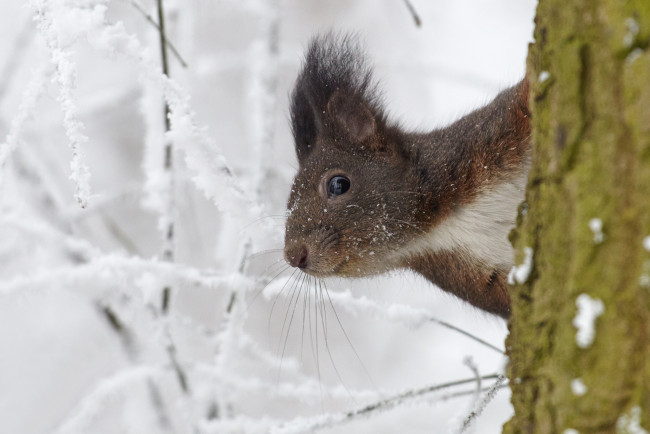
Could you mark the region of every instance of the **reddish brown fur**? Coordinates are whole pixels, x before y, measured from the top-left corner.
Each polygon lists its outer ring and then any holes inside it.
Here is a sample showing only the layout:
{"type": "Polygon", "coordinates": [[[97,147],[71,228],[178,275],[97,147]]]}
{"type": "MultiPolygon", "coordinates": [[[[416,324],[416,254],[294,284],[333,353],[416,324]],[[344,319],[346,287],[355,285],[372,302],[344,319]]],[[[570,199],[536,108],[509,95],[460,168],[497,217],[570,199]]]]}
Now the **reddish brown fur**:
{"type": "Polygon", "coordinates": [[[292,122],[297,154],[300,166],[290,194],[285,246],[285,256],[289,262],[318,277],[334,275],[352,277],[367,276],[398,268],[411,268],[443,289],[484,310],[505,317],[509,316],[510,302],[505,282],[509,264],[488,264],[466,251],[445,250],[434,252],[409,253],[408,246],[434,229],[462,206],[471,202],[494,186],[526,173],[529,156],[530,121],[527,105],[528,84],[525,80],[499,94],[490,104],[467,115],[448,127],[423,134],[405,132],[399,126],[389,124],[384,116],[370,73],[356,47],[349,37],[339,38],[329,35],[313,41],[292,97],[292,122]],[[336,174],[350,179],[350,191],[336,197],[327,197],[327,181],[336,174]]]}

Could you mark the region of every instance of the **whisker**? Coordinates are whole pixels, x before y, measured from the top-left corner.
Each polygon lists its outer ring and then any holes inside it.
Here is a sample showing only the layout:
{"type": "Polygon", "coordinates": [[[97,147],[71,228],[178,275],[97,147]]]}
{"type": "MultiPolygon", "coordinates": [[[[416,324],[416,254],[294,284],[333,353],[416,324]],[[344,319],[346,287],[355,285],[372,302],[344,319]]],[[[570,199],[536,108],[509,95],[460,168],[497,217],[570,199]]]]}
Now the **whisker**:
{"type": "Polygon", "coordinates": [[[343,380],[337,367],[332,355],[329,345],[327,333],[327,320],[325,300],[324,301],[323,293],[322,280],[319,279],[318,284],[319,305],[321,310],[321,319],[324,332],[324,337],[325,345],[330,361],[338,379],[352,400],[356,405],[356,401],[343,380]]]}
{"type": "Polygon", "coordinates": [[[282,252],[283,250],[284,249],[277,248],[275,249],[269,249],[257,252],[255,252],[249,255],[246,259],[248,261],[257,257],[274,253],[282,252]]]}
{"type": "Polygon", "coordinates": [[[304,343],[305,321],[305,317],[306,315],[305,310],[307,306],[307,299],[309,292],[309,282],[306,293],[303,296],[302,320],[301,344],[300,359],[301,363],[303,361],[304,343]]]}
{"type": "Polygon", "coordinates": [[[353,344],[346,331],[335,308],[331,298],[329,294],[329,290],[327,288],[326,282],[323,281],[324,288],[330,305],[333,311],[338,324],[346,339],[355,355],[362,367],[366,375],[376,391],[378,389],[376,383],[375,383],[353,344]]]}
{"type": "MultiPolygon", "coordinates": [[[[257,291],[253,297],[253,299],[249,302],[247,306],[247,310],[251,307],[260,294],[262,294],[265,289],[278,277],[290,267],[287,263],[285,266],[281,268],[279,272],[272,278],[258,291],[257,291]]],[[[294,270],[294,274],[296,270],[294,270]]]]}
{"type": "Polygon", "coordinates": [[[297,279],[293,279],[298,269],[295,269],[285,283],[281,289],[275,297],[270,310],[268,320],[267,326],[267,330],[269,334],[269,343],[270,341],[271,320],[274,309],[274,308],[280,296],[286,287],[289,282],[294,281],[294,284],[297,279]]]}
{"type": "MultiPolygon", "coordinates": [[[[301,294],[304,287],[305,279],[304,277],[298,288],[294,304],[293,302],[293,307],[286,334],[282,351],[280,366],[281,367],[288,341],[292,323],[294,318],[297,305],[301,294]]],[[[288,306],[291,307],[291,300],[288,306]]],[[[309,276],[305,274],[306,278],[309,276]]],[[[286,322],[286,315],[285,320],[286,322]]]]}
{"type": "Polygon", "coordinates": [[[257,224],[267,219],[281,219],[285,220],[287,216],[281,215],[268,215],[266,216],[262,216],[251,221],[241,228],[242,230],[247,228],[255,224],[257,224]]]}
{"type": "Polygon", "coordinates": [[[280,266],[285,265],[290,265],[283,259],[285,258],[279,258],[264,269],[261,274],[263,276],[267,276],[269,271],[274,267],[275,267],[279,264],[280,266]]]}
{"type": "MultiPolygon", "coordinates": [[[[277,380],[277,384],[279,384],[284,356],[288,340],[291,322],[290,321],[284,341],[284,345],[282,345],[282,337],[283,337],[286,324],[294,297],[295,297],[297,303],[298,298],[296,295],[301,287],[302,283],[296,285],[300,278],[295,280],[295,284],[293,285],[291,291],[291,295],[287,306],[282,327],[279,338],[278,345],[277,353],[280,353],[280,346],[282,349],[278,371],[277,380]]],[[[302,281],[304,281],[305,277],[303,275],[302,281]]],[[[292,314],[291,321],[293,318],[292,314]]],[[[294,311],[295,313],[295,306],[294,311]]]]}
{"type": "Polygon", "coordinates": [[[312,352],[312,356],[315,361],[316,357],[316,354],[314,350],[314,342],[312,329],[311,314],[311,291],[308,291],[306,295],[307,297],[307,309],[309,333],[311,350],[312,352]]]}
{"type": "MultiPolygon", "coordinates": [[[[291,294],[288,302],[280,335],[280,339],[278,347],[278,353],[280,348],[279,348],[282,343],[282,337],[284,333],[287,321],[289,317],[289,311],[291,310],[291,306],[295,297],[297,302],[299,292],[307,275],[304,274],[296,280],[295,283],[292,287],[291,294]]],[[[286,338],[285,340],[285,348],[286,346],[286,338]]],[[[288,332],[287,337],[288,339],[288,332]]]]}
{"type": "Polygon", "coordinates": [[[315,358],[316,364],[317,372],[319,383],[319,388],[321,400],[321,411],[324,412],[323,394],[320,368],[319,355],[318,329],[318,314],[316,292],[316,287],[314,287],[314,303],[315,325],[315,338],[316,360],[315,358]]]}

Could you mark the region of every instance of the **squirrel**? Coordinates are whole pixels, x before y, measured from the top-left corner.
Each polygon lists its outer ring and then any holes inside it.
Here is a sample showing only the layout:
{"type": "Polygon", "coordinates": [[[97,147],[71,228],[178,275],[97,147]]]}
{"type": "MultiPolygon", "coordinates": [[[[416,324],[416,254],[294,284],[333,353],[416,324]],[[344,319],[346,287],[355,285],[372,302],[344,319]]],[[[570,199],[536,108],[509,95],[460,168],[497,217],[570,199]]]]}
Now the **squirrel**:
{"type": "Polygon", "coordinates": [[[446,127],[423,133],[404,130],[399,124],[388,120],[375,79],[355,36],[330,33],[313,38],[309,44],[303,65],[290,98],[291,125],[299,167],[288,200],[284,255],[288,263],[315,277],[359,277],[375,275],[396,269],[410,269],[420,274],[437,286],[478,308],[506,319],[512,310],[506,279],[514,261],[513,249],[508,239],[509,231],[514,227],[518,206],[523,201],[530,162],[530,116],[528,108],[528,83],[526,79],[498,94],[494,100],[446,127]]]}

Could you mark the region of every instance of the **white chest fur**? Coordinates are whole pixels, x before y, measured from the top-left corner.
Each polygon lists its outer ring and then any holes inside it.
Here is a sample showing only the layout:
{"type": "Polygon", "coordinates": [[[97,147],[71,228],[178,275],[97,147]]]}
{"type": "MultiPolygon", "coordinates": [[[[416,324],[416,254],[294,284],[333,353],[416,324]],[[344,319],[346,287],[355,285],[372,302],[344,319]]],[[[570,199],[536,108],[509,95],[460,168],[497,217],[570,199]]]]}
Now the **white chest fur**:
{"type": "Polygon", "coordinates": [[[515,224],[518,205],[523,201],[527,176],[527,170],[522,175],[515,177],[509,181],[487,187],[470,203],[457,208],[452,214],[426,234],[408,245],[406,249],[400,252],[402,257],[429,252],[434,253],[442,251],[459,251],[488,266],[498,268],[509,269],[513,263],[513,250],[508,238],[508,234],[515,224]]]}

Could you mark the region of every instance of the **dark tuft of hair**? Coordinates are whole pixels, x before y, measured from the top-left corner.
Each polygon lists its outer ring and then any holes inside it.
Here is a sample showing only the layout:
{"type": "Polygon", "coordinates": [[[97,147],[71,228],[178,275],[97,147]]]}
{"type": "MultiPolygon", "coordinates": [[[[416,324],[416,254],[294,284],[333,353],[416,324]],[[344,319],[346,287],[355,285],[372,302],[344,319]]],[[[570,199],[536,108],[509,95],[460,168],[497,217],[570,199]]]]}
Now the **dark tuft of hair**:
{"type": "Polygon", "coordinates": [[[297,79],[291,97],[290,109],[291,113],[292,130],[299,158],[308,151],[318,134],[335,134],[330,121],[325,113],[330,99],[336,90],[348,97],[364,102],[376,119],[383,120],[384,116],[377,85],[373,77],[364,52],[360,45],[358,36],[351,34],[341,34],[329,32],[328,33],[314,37],[309,44],[302,69],[297,79]]]}

